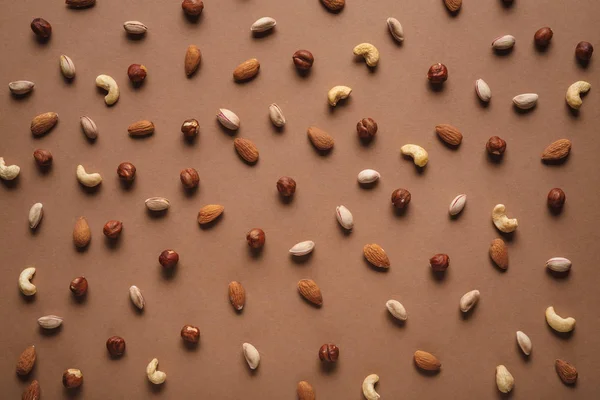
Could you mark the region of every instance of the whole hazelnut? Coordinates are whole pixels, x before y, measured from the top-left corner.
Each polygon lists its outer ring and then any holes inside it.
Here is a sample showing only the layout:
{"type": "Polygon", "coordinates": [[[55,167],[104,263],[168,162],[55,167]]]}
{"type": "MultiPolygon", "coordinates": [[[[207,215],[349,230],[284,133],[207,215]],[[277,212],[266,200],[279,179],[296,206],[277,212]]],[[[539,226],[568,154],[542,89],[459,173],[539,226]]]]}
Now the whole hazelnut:
{"type": "Polygon", "coordinates": [[[200,15],[202,13],[204,5],[203,4],[202,0],[183,0],[182,4],[181,5],[183,10],[186,15],[195,17],[200,15]]]}
{"type": "Polygon", "coordinates": [[[428,80],[432,83],[437,84],[442,83],[446,81],[448,77],[448,71],[446,65],[439,63],[437,63],[432,65],[429,69],[427,76],[428,80]]]}
{"type": "Polygon", "coordinates": [[[179,260],[179,255],[173,250],[165,250],[160,254],[159,258],[159,262],[163,267],[168,269],[172,268],[176,266],[179,260]]]}
{"type": "Polygon", "coordinates": [[[186,119],[182,125],[181,130],[181,131],[186,139],[192,139],[196,137],[199,133],[200,129],[199,126],[199,122],[195,119],[187,119],[187,121],[186,119]]]}
{"type": "Polygon", "coordinates": [[[294,64],[298,70],[305,71],[310,70],[314,62],[314,58],[311,52],[307,50],[297,50],[293,55],[293,60],[294,64]]]}
{"type": "Polygon", "coordinates": [[[132,163],[128,162],[124,162],[118,165],[117,173],[122,180],[125,181],[130,182],[134,180],[136,172],[136,168],[132,163]]]}
{"type": "Polygon", "coordinates": [[[548,194],[547,198],[547,202],[548,206],[551,210],[555,212],[559,212],[562,208],[566,200],[566,196],[563,190],[559,188],[552,188],[548,194]]]}
{"type": "Polygon", "coordinates": [[[277,189],[282,196],[287,197],[291,197],[295,192],[296,188],[296,184],[295,180],[289,177],[281,177],[277,182],[277,189]]]}
{"type": "Polygon", "coordinates": [[[193,168],[187,168],[180,171],[180,178],[181,182],[186,189],[191,189],[196,188],[199,184],[199,175],[197,171],[193,168]]]}
{"type": "Polygon", "coordinates": [[[486,148],[489,154],[492,155],[497,156],[501,156],[505,151],[506,147],[506,143],[504,140],[497,136],[491,136],[486,145],[486,148]]]}
{"type": "Polygon", "coordinates": [[[407,189],[400,188],[393,191],[391,198],[392,203],[397,209],[402,210],[407,207],[411,200],[411,194],[407,189]]]}
{"type": "Polygon", "coordinates": [[[444,271],[448,268],[449,264],[449,256],[446,254],[436,254],[429,260],[430,264],[430,268],[431,267],[433,271],[440,272],[444,271]]]}
{"type": "Polygon", "coordinates": [[[321,361],[331,362],[333,363],[337,361],[339,356],[339,349],[336,345],[332,344],[323,344],[319,350],[319,357],[321,361]]]}
{"type": "Polygon", "coordinates": [[[117,336],[113,336],[108,338],[106,342],[106,346],[109,353],[112,357],[119,357],[123,355],[125,351],[126,345],[125,340],[121,337],[117,336]]]}
{"type": "Polygon", "coordinates": [[[51,165],[53,160],[53,157],[50,151],[42,149],[36,149],[33,154],[34,158],[36,162],[39,167],[47,167],[51,165]]]}
{"type": "Polygon", "coordinates": [[[86,278],[82,276],[73,279],[70,284],[70,289],[73,294],[77,297],[82,297],[82,296],[86,295],[88,288],[88,282],[86,278]]]}
{"type": "Polygon", "coordinates": [[[105,224],[103,228],[103,232],[105,236],[111,239],[115,239],[119,237],[122,231],[123,225],[121,221],[114,220],[110,220],[105,224]]]}
{"type": "Polygon", "coordinates": [[[64,387],[70,389],[80,387],[83,382],[83,377],[82,372],[78,369],[68,369],[63,373],[62,382],[64,387]]]}
{"type": "Polygon", "coordinates": [[[147,75],[147,69],[144,65],[138,64],[131,64],[128,69],[127,72],[128,76],[132,83],[136,84],[137,85],[141,84],[145,79],[147,75]]]}
{"type": "Polygon", "coordinates": [[[49,22],[42,18],[35,18],[31,23],[31,29],[39,38],[46,39],[50,37],[52,32],[52,27],[49,22]]]}
{"type": "Polygon", "coordinates": [[[185,325],[181,330],[181,336],[184,341],[190,343],[194,344],[199,342],[200,335],[200,331],[199,328],[191,325],[185,325]]]}
{"type": "Polygon", "coordinates": [[[371,118],[364,118],[358,122],[356,128],[360,139],[367,140],[372,139],[376,135],[378,128],[377,123],[371,118]]]}
{"type": "Polygon", "coordinates": [[[253,229],[247,233],[246,238],[247,242],[250,247],[254,249],[258,249],[263,247],[265,243],[265,234],[263,230],[258,228],[253,229]]]}
{"type": "Polygon", "coordinates": [[[592,56],[593,51],[593,47],[591,43],[584,41],[582,41],[577,44],[575,51],[576,57],[581,61],[585,62],[590,60],[592,56]]]}
{"type": "Polygon", "coordinates": [[[547,27],[543,27],[536,31],[534,35],[534,42],[536,46],[540,47],[544,47],[548,46],[553,36],[553,32],[551,28],[547,27]]]}

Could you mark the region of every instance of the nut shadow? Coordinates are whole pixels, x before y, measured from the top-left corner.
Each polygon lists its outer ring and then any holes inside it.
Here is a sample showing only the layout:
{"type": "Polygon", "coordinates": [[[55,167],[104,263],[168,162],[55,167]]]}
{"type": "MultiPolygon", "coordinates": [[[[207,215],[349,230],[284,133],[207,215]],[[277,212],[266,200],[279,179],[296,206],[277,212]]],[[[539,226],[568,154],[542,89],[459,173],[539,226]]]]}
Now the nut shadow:
{"type": "Polygon", "coordinates": [[[63,327],[63,325],[60,325],[59,327],[52,329],[46,329],[39,326],[39,332],[41,336],[48,337],[53,337],[57,335],[62,331],[63,327]]]}
{"type": "Polygon", "coordinates": [[[321,365],[319,365],[320,369],[321,372],[326,375],[330,375],[336,371],[337,369],[337,362],[324,362],[319,360],[315,361],[321,365]]]}
{"type": "Polygon", "coordinates": [[[438,375],[442,371],[438,370],[430,371],[431,370],[426,370],[419,368],[413,358],[413,363],[414,367],[420,375],[428,377],[433,377],[438,375]]]}
{"type": "Polygon", "coordinates": [[[488,161],[495,165],[499,165],[502,164],[504,158],[504,154],[497,155],[493,154],[490,153],[486,151],[485,153],[488,161]]]}
{"type": "Polygon", "coordinates": [[[168,212],[168,208],[164,210],[156,211],[151,210],[147,208],[146,209],[146,215],[152,219],[159,219],[165,216],[168,212]]]}
{"type": "Polygon", "coordinates": [[[82,393],[82,386],[75,388],[67,388],[63,387],[63,393],[64,397],[71,399],[79,398],[83,396],[82,393]]]}
{"type": "Polygon", "coordinates": [[[187,188],[182,186],[182,190],[184,195],[186,198],[190,198],[195,196],[199,190],[199,186],[196,186],[192,188],[187,188]]]}
{"type": "Polygon", "coordinates": [[[304,70],[298,69],[292,62],[291,68],[294,70],[298,77],[302,78],[303,79],[308,79],[311,75],[312,71],[312,67],[306,70],[304,70]]]}
{"type": "Polygon", "coordinates": [[[521,349],[517,341],[515,340],[516,351],[519,353],[521,358],[525,363],[529,363],[533,357],[533,352],[530,352],[530,355],[526,355],[521,349]]]}
{"type": "Polygon", "coordinates": [[[590,64],[591,60],[582,60],[576,57],[576,55],[574,55],[574,57],[578,66],[583,69],[584,69],[588,68],[589,64],[590,64]]]}
{"type": "Polygon", "coordinates": [[[508,399],[512,397],[515,390],[514,386],[513,388],[510,392],[506,393],[503,393],[497,390],[497,387],[495,391],[497,393],[497,397],[501,399],[508,399]]]}
{"type": "Polygon", "coordinates": [[[304,302],[305,303],[309,305],[313,308],[318,309],[322,308],[322,305],[320,305],[313,303],[308,300],[303,296],[302,296],[300,292],[298,290],[298,295],[304,302]]]}
{"type": "Polygon", "coordinates": [[[533,107],[526,109],[522,109],[520,108],[515,104],[513,102],[512,106],[515,113],[522,116],[522,115],[526,115],[533,112],[533,111],[537,109],[537,105],[536,103],[533,107]]]}
{"type": "Polygon", "coordinates": [[[279,193],[276,194],[276,195],[281,203],[287,205],[291,204],[294,200],[295,196],[295,194],[291,196],[284,196],[279,193]]]}
{"type": "Polygon", "coordinates": [[[119,237],[114,239],[104,236],[104,240],[106,247],[112,250],[117,250],[119,249],[121,245],[121,241],[119,237]]]}
{"type": "Polygon", "coordinates": [[[182,17],[184,21],[190,24],[196,24],[200,23],[203,19],[204,13],[202,12],[198,15],[191,15],[187,14],[184,12],[182,12],[182,17]]]}
{"type": "Polygon", "coordinates": [[[161,393],[164,389],[164,388],[167,383],[167,381],[166,381],[161,384],[154,384],[148,380],[146,379],[148,390],[154,394],[156,394],[161,393]]]}
{"type": "Polygon", "coordinates": [[[80,183],[79,184],[79,185],[81,189],[86,195],[91,196],[95,194],[100,192],[103,185],[101,183],[94,187],[89,187],[85,186],[80,183]]]}
{"type": "Polygon", "coordinates": [[[506,57],[508,56],[513,52],[514,46],[511,47],[507,49],[494,49],[492,48],[493,53],[498,56],[502,57],[506,57]]]}
{"type": "Polygon", "coordinates": [[[439,137],[439,135],[436,135],[437,138],[439,142],[441,142],[446,148],[451,150],[456,151],[459,149],[460,145],[461,144],[455,145],[453,145],[444,141],[444,140],[439,137]]]}
{"type": "Polygon", "coordinates": [[[546,274],[551,277],[560,281],[566,281],[570,279],[570,269],[566,271],[561,272],[559,271],[554,271],[548,268],[544,268],[546,269],[546,274]]]}
{"type": "Polygon", "coordinates": [[[377,141],[376,140],[377,136],[374,136],[370,138],[360,138],[359,136],[359,141],[362,147],[368,147],[377,141]]]}
{"type": "Polygon", "coordinates": [[[8,180],[0,179],[1,184],[7,189],[9,190],[13,190],[18,188],[20,184],[20,175],[15,178],[16,179],[11,180],[8,180]]]}
{"type": "Polygon", "coordinates": [[[276,28],[276,26],[274,26],[274,27],[263,32],[250,32],[251,38],[258,39],[266,38],[271,36],[275,34],[276,28]]]}
{"type": "Polygon", "coordinates": [[[263,248],[253,248],[249,246],[247,246],[248,250],[248,253],[251,259],[255,260],[259,260],[263,258],[263,251],[264,245],[263,248]]]}
{"type": "Polygon", "coordinates": [[[254,166],[259,163],[259,159],[253,162],[251,162],[245,159],[234,149],[234,151],[238,157],[242,162],[248,166],[254,166]]]}
{"type": "Polygon", "coordinates": [[[31,304],[37,301],[37,297],[36,295],[28,296],[24,295],[19,289],[19,293],[24,302],[31,304]]]}
{"type": "Polygon", "coordinates": [[[372,270],[377,272],[378,273],[385,274],[389,273],[390,269],[389,267],[386,268],[382,267],[378,267],[372,264],[363,256],[362,258],[365,265],[366,265],[372,270]]]}
{"type": "Polygon", "coordinates": [[[26,102],[32,96],[35,91],[35,88],[30,91],[26,93],[22,94],[17,94],[10,92],[9,96],[13,99],[20,102],[26,102]]]}
{"type": "Polygon", "coordinates": [[[161,266],[160,265],[161,274],[162,278],[167,281],[173,281],[176,277],[179,266],[176,266],[172,268],[165,268],[161,266]]]}
{"type": "Polygon", "coordinates": [[[125,38],[129,41],[137,42],[140,41],[144,40],[147,34],[148,33],[139,34],[135,34],[129,33],[125,31],[125,38]]]}
{"type": "Polygon", "coordinates": [[[73,244],[73,246],[75,249],[77,253],[86,253],[88,251],[91,241],[87,245],[83,247],[79,247],[73,244]]]}
{"type": "Polygon", "coordinates": [[[236,136],[240,128],[236,129],[238,130],[233,130],[229,129],[224,126],[217,120],[215,122],[218,126],[219,129],[224,133],[231,137],[232,137],[236,136]]]}
{"type": "Polygon", "coordinates": [[[218,224],[220,220],[224,218],[224,213],[223,213],[217,217],[217,218],[210,222],[202,224],[198,224],[201,230],[209,230],[211,229],[218,224]]]}
{"type": "Polygon", "coordinates": [[[409,214],[410,210],[409,212],[410,207],[408,206],[403,207],[405,208],[398,208],[391,204],[390,206],[394,215],[396,218],[400,218],[404,217],[409,214]]]}
{"type": "Polygon", "coordinates": [[[364,189],[366,190],[375,188],[377,186],[380,179],[378,179],[374,181],[369,183],[361,183],[357,181],[358,186],[362,189],[364,189]]]}
{"type": "Polygon", "coordinates": [[[347,98],[341,99],[337,101],[336,106],[333,106],[328,103],[327,104],[328,109],[329,107],[329,112],[330,114],[334,114],[336,110],[337,107],[342,106],[342,107],[346,105],[351,103],[351,96],[348,96],[347,98]]]}
{"type": "Polygon", "coordinates": [[[432,277],[435,282],[439,284],[444,284],[448,278],[446,278],[447,273],[448,275],[448,270],[444,271],[436,271],[431,268],[429,268],[431,277],[432,277]]]}
{"type": "Polygon", "coordinates": [[[313,251],[311,251],[311,252],[305,255],[301,256],[296,256],[290,253],[289,257],[294,264],[300,265],[309,263],[312,257],[313,251]]]}
{"type": "Polygon", "coordinates": [[[88,290],[84,295],[80,296],[76,296],[72,294],[70,295],[71,301],[71,303],[75,304],[78,306],[86,304],[87,302],[88,297],[89,289],[88,290]]]}
{"type": "Polygon", "coordinates": [[[387,314],[387,318],[389,322],[393,324],[399,328],[403,328],[406,326],[407,322],[406,320],[404,321],[398,319],[394,317],[391,313],[386,310],[385,313],[387,314]]]}
{"type": "Polygon", "coordinates": [[[117,178],[119,182],[120,186],[123,190],[128,191],[132,190],[135,185],[136,179],[129,181],[117,178]]]}
{"type": "Polygon", "coordinates": [[[348,230],[341,226],[337,220],[336,218],[335,222],[338,227],[338,228],[342,234],[346,237],[350,236],[352,234],[353,230],[353,229],[348,230]]]}
{"type": "Polygon", "coordinates": [[[461,319],[461,320],[466,321],[472,318],[473,313],[474,315],[475,310],[478,306],[478,304],[475,304],[466,312],[461,311],[459,307],[458,311],[460,315],[461,319]]]}
{"type": "Polygon", "coordinates": [[[200,341],[194,343],[183,340],[181,342],[181,346],[185,351],[190,352],[196,352],[200,346],[200,341]]]}
{"type": "Polygon", "coordinates": [[[144,314],[144,311],[146,307],[146,305],[144,305],[144,308],[140,309],[135,306],[131,300],[129,301],[130,305],[130,306],[134,311],[137,316],[140,316],[144,314]]]}
{"type": "Polygon", "coordinates": [[[575,330],[573,330],[569,332],[558,332],[551,328],[546,321],[546,326],[549,331],[556,337],[562,340],[570,340],[574,335],[575,330]]]}
{"type": "Polygon", "coordinates": [[[567,162],[570,157],[570,154],[565,157],[561,159],[557,160],[542,160],[542,163],[548,166],[559,166],[567,162]]]}
{"type": "Polygon", "coordinates": [[[438,93],[444,91],[444,82],[438,83],[432,82],[428,80],[426,84],[429,90],[435,93],[438,93]]]}

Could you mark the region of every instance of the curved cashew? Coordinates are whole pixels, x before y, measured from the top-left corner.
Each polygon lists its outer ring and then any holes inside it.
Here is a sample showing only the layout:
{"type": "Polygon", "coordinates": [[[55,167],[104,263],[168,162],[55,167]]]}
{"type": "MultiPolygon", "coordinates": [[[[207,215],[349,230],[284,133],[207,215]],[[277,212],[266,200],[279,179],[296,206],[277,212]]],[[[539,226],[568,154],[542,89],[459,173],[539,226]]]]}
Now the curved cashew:
{"type": "Polygon", "coordinates": [[[574,318],[570,317],[566,318],[563,318],[556,314],[554,308],[551,306],[546,309],[545,314],[546,320],[549,326],[553,329],[558,332],[569,332],[573,330],[576,322],[574,318]]]}
{"type": "Polygon", "coordinates": [[[367,400],[377,400],[381,397],[375,390],[374,386],[379,380],[379,376],[376,374],[371,374],[364,379],[362,386],[363,394],[367,400]]]}
{"type": "Polygon", "coordinates": [[[378,49],[373,45],[369,43],[362,43],[358,45],[353,49],[354,55],[361,56],[365,59],[366,63],[369,67],[375,67],[379,61],[380,55],[378,49]]]}
{"type": "Polygon", "coordinates": [[[119,88],[115,80],[111,77],[107,75],[99,75],[96,79],[96,85],[101,88],[108,91],[108,92],[104,99],[107,105],[113,105],[118,101],[120,92],[119,93],[119,88]]]}
{"type": "Polygon", "coordinates": [[[258,351],[252,344],[248,343],[243,343],[243,350],[244,356],[251,370],[252,369],[253,370],[257,368],[260,362],[260,355],[258,351]]]}
{"type": "Polygon", "coordinates": [[[165,382],[167,376],[166,373],[157,370],[158,364],[158,360],[155,358],[147,365],[146,370],[147,376],[149,381],[154,384],[161,384],[165,382]]]}
{"type": "Polygon", "coordinates": [[[353,90],[349,87],[345,86],[335,86],[329,90],[327,97],[328,97],[328,101],[331,106],[336,106],[338,101],[344,99],[345,99],[349,96],[352,91],[353,90]]]}
{"type": "Polygon", "coordinates": [[[83,185],[87,187],[94,187],[98,185],[102,182],[102,176],[98,173],[92,173],[88,174],[85,169],[82,165],[78,165],[77,168],[76,173],[78,181],[83,185]]]}
{"type": "Polygon", "coordinates": [[[415,164],[420,167],[424,167],[428,161],[428,154],[426,150],[420,146],[413,144],[408,144],[401,147],[401,152],[403,155],[407,155],[412,157],[415,164]]]}
{"type": "Polygon", "coordinates": [[[492,218],[495,225],[497,229],[504,233],[508,233],[512,232],[516,230],[518,226],[518,221],[516,218],[510,219],[506,216],[505,211],[505,206],[502,204],[497,204],[494,208],[492,214],[492,218]]]}
{"type": "Polygon", "coordinates": [[[468,292],[462,296],[459,303],[460,309],[461,311],[465,313],[469,311],[479,300],[480,296],[480,292],[477,290],[473,290],[468,292]]]}
{"type": "Polygon", "coordinates": [[[496,380],[497,386],[499,391],[503,393],[509,393],[513,389],[514,385],[514,378],[512,375],[504,365],[498,365],[496,368],[496,380]]]}
{"type": "Polygon", "coordinates": [[[35,294],[37,290],[35,285],[33,285],[30,281],[37,270],[33,267],[29,267],[24,269],[20,274],[18,282],[19,288],[22,293],[26,296],[31,296],[35,294]]]}
{"type": "Polygon", "coordinates": [[[583,102],[581,98],[581,93],[587,93],[591,88],[591,84],[585,81],[578,81],[570,85],[566,93],[566,101],[569,106],[573,109],[578,110],[581,106],[583,102]]]}
{"type": "Polygon", "coordinates": [[[8,166],[6,165],[3,157],[0,157],[0,177],[1,179],[9,181],[14,179],[19,175],[20,171],[20,167],[16,165],[10,165],[8,166]]]}

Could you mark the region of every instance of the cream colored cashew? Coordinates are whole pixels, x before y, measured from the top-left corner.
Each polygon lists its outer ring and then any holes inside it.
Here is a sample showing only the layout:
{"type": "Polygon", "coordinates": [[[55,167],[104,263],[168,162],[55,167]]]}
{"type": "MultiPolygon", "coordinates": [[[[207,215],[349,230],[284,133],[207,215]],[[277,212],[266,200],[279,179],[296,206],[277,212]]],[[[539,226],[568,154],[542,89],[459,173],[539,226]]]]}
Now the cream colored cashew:
{"type": "Polygon", "coordinates": [[[336,106],[339,100],[345,99],[349,96],[352,91],[353,90],[349,87],[345,86],[336,86],[332,88],[331,88],[328,93],[328,101],[331,106],[336,106]]]}
{"type": "Polygon", "coordinates": [[[33,267],[29,267],[24,269],[20,274],[18,282],[19,288],[22,293],[26,296],[31,296],[35,294],[37,290],[35,285],[33,285],[30,281],[37,270],[33,267]]]}
{"type": "Polygon", "coordinates": [[[378,49],[373,45],[369,43],[362,43],[357,45],[353,50],[354,55],[361,56],[365,59],[366,63],[369,67],[375,67],[379,61],[380,55],[378,49]]]}
{"type": "Polygon", "coordinates": [[[82,165],[78,165],[77,168],[76,173],[78,181],[83,185],[87,187],[94,187],[98,185],[102,182],[102,176],[98,173],[92,173],[88,174],[85,169],[82,165]]]}
{"type": "Polygon", "coordinates": [[[591,88],[591,84],[585,81],[578,81],[570,85],[566,93],[566,101],[569,106],[573,109],[578,110],[581,106],[583,102],[581,98],[581,93],[587,93],[591,88]]]}
{"type": "Polygon", "coordinates": [[[381,397],[375,390],[374,386],[379,380],[379,376],[376,374],[371,374],[364,379],[362,386],[363,394],[367,400],[377,400],[381,397]]]}
{"type": "Polygon", "coordinates": [[[14,179],[19,175],[20,171],[20,167],[16,165],[6,165],[3,157],[0,157],[0,177],[1,179],[9,181],[14,179]]]}
{"type": "Polygon", "coordinates": [[[575,325],[576,321],[573,317],[564,318],[560,317],[554,310],[553,306],[551,306],[546,309],[545,314],[546,320],[549,326],[553,329],[558,332],[569,332],[573,330],[575,325]]]}
{"type": "Polygon", "coordinates": [[[99,75],[96,79],[96,85],[101,88],[108,91],[108,92],[104,99],[107,105],[112,105],[118,101],[120,93],[119,88],[115,80],[111,77],[107,75],[99,75]]]}
{"type": "Polygon", "coordinates": [[[476,305],[479,300],[480,296],[480,292],[477,290],[473,290],[464,294],[461,298],[459,302],[459,306],[461,311],[465,313],[467,312],[476,305]]]}
{"type": "Polygon", "coordinates": [[[259,366],[260,360],[260,355],[257,349],[252,344],[248,343],[243,343],[243,353],[246,360],[250,369],[254,370],[259,366]]]}
{"type": "Polygon", "coordinates": [[[506,216],[505,211],[505,206],[502,204],[497,204],[494,208],[492,214],[492,218],[495,225],[497,229],[504,233],[508,233],[512,232],[516,230],[518,226],[518,221],[516,218],[510,219],[506,216]]]}
{"type": "Polygon", "coordinates": [[[157,370],[158,364],[158,360],[155,358],[147,365],[146,370],[148,380],[152,383],[157,385],[165,382],[167,376],[166,373],[157,370]]]}
{"type": "Polygon", "coordinates": [[[426,150],[420,146],[413,144],[407,144],[401,147],[401,152],[403,155],[407,155],[412,157],[415,164],[420,167],[424,167],[428,161],[428,154],[426,150]]]}

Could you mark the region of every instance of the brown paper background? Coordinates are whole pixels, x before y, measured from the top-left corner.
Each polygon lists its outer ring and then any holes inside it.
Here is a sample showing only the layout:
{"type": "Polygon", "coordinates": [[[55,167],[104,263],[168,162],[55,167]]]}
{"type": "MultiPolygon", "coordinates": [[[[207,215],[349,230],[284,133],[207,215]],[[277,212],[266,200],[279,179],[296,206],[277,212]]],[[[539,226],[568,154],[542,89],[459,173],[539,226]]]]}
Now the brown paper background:
{"type": "Polygon", "coordinates": [[[204,14],[196,24],[185,19],[178,1],[99,1],[91,10],[70,10],[58,1],[0,1],[0,75],[5,83],[24,78],[37,83],[32,95],[16,100],[6,89],[0,99],[0,155],[23,168],[16,184],[0,184],[0,314],[2,318],[0,376],[3,398],[17,398],[32,378],[40,380],[43,398],[128,399],[167,398],[294,399],[297,381],[309,380],[321,399],[362,399],[361,384],[367,374],[379,373],[378,391],[384,399],[497,398],[495,366],[504,363],[515,377],[514,399],[594,398],[599,391],[600,315],[598,236],[598,123],[600,115],[597,54],[586,69],[574,60],[574,47],[581,39],[600,45],[597,22],[600,5],[594,1],[516,1],[511,9],[494,0],[466,1],[460,14],[453,18],[439,1],[349,1],[341,14],[329,14],[317,1],[206,0],[204,14]],[[496,203],[504,203],[521,224],[509,243],[511,267],[500,273],[488,258],[488,245],[498,234],[489,216],[496,203]],[[565,136],[574,142],[570,159],[561,166],[543,166],[539,157],[546,144],[565,136]],[[543,311],[551,304],[560,315],[576,317],[578,326],[570,337],[560,337],[547,326],[543,311]],[[563,99],[568,85],[583,78],[593,85],[578,116],[570,112],[563,99]],[[393,264],[386,274],[374,270],[362,258],[362,246],[376,242],[385,248],[393,264]],[[312,124],[329,131],[337,141],[330,155],[319,156],[307,140],[306,128],[312,124]],[[112,75],[120,84],[121,98],[114,107],[106,107],[93,79],[100,73],[112,75]],[[413,365],[412,354],[419,348],[437,354],[444,366],[437,376],[421,375],[413,365]],[[312,308],[297,295],[296,281],[309,277],[320,285],[325,300],[322,309],[312,308]],[[29,344],[37,346],[38,362],[28,381],[17,379],[13,368],[19,354],[29,344]],[[75,218],[86,215],[94,236],[87,251],[77,253],[70,238],[75,218]],[[57,111],[61,119],[50,135],[33,139],[28,127],[35,114],[57,111]],[[257,166],[244,165],[232,147],[233,136],[251,138],[261,151],[257,166]],[[248,84],[234,84],[230,74],[237,64],[254,56],[262,62],[259,76],[248,84]],[[446,148],[432,130],[438,122],[458,126],[466,137],[457,151],[446,148]],[[372,72],[352,55],[352,47],[364,41],[374,43],[381,52],[380,65],[372,72]],[[224,217],[210,230],[197,227],[197,209],[210,202],[225,205],[224,217]],[[398,150],[405,143],[417,143],[429,150],[430,162],[421,174],[398,150]],[[89,194],[76,182],[75,167],[81,163],[105,177],[100,189],[89,194]],[[17,289],[17,276],[26,265],[36,265],[37,295],[29,302],[17,289]],[[200,46],[204,58],[199,73],[189,80],[183,73],[184,52],[191,42],[200,46]],[[581,374],[575,388],[562,385],[553,368],[556,357],[572,362],[581,374]],[[240,280],[247,290],[247,308],[238,316],[227,300],[227,283],[240,280]],[[431,90],[424,76],[434,62],[446,63],[451,75],[441,92],[431,90]],[[302,47],[312,51],[316,60],[310,75],[301,78],[292,66],[291,54],[302,47]],[[380,125],[376,140],[365,147],[356,138],[355,123],[370,116],[380,125]],[[235,136],[222,130],[214,116],[220,106],[238,113],[243,124],[235,136]],[[571,258],[574,266],[569,276],[559,280],[546,272],[544,262],[555,255],[571,258]],[[501,135],[509,145],[503,161],[497,164],[489,161],[483,146],[491,135],[501,135]],[[282,174],[295,177],[299,189],[290,205],[279,200],[274,184],[282,174]],[[177,250],[182,258],[174,276],[163,276],[156,257],[167,247],[177,250]],[[563,213],[553,217],[546,208],[546,194],[552,187],[563,187],[568,197],[563,213]],[[268,244],[257,258],[248,251],[244,234],[255,226],[265,230],[268,244]],[[412,201],[406,215],[395,215],[388,198],[398,186],[411,190],[412,201]],[[184,194],[177,174],[184,167],[199,169],[201,186],[192,196],[184,194]],[[342,354],[334,369],[323,369],[316,352],[327,341],[339,345],[342,354]],[[154,121],[156,134],[137,141],[127,137],[126,126],[140,118],[154,121]],[[29,27],[31,19],[41,15],[54,25],[50,42],[39,45],[29,27]],[[433,279],[427,260],[437,252],[449,253],[452,263],[443,280],[433,279]],[[136,164],[138,176],[131,190],[123,190],[114,171],[123,160],[136,164]],[[72,395],[62,388],[61,375],[65,368],[81,368],[86,382],[72,395]],[[457,303],[462,294],[477,287],[482,299],[470,318],[462,318],[457,303]],[[333,110],[326,103],[327,89],[340,84],[354,88],[350,100],[333,110]],[[317,248],[305,263],[294,262],[286,252],[294,243],[314,239],[317,248]],[[526,91],[540,94],[538,106],[529,113],[515,112],[510,98],[526,91]],[[334,218],[335,205],[345,204],[355,215],[355,231],[344,235],[334,218]],[[164,217],[154,218],[145,211],[144,198],[166,196],[173,206],[164,217]],[[185,348],[178,334],[184,323],[201,327],[201,343],[195,351],[185,348]],[[72,278],[84,274],[91,285],[86,302],[76,303],[67,287],[72,278]],[[489,45],[496,36],[509,33],[518,38],[514,50],[506,56],[494,55],[489,45]],[[201,122],[201,136],[192,146],[181,140],[180,124],[192,116],[201,122]],[[274,33],[254,39],[249,29],[254,20],[267,15],[278,19],[274,33]],[[123,220],[125,228],[117,246],[108,245],[101,230],[108,219],[123,220]],[[145,366],[155,356],[169,378],[158,388],[146,381],[145,366]],[[36,147],[52,150],[55,164],[47,174],[39,173],[31,154],[36,147]],[[535,31],[547,24],[556,33],[547,52],[536,51],[531,40],[535,31]],[[64,317],[63,329],[51,335],[40,331],[35,319],[48,313],[64,317]],[[144,63],[150,72],[139,90],[130,85],[125,72],[130,63],[144,63]],[[402,327],[388,315],[384,303],[394,297],[408,309],[409,321],[402,327]],[[111,361],[104,342],[114,334],[127,339],[126,356],[111,361]],[[134,18],[150,27],[145,39],[127,39],[121,23],[134,18]],[[262,353],[259,370],[250,373],[240,347],[247,340],[262,353]],[[356,174],[365,167],[377,169],[383,178],[367,191],[356,184],[356,174]],[[88,142],[79,128],[79,116],[88,114],[97,124],[101,133],[95,143],[88,142]],[[406,43],[395,45],[384,22],[389,15],[398,18],[405,29],[406,43]],[[29,231],[26,213],[34,202],[44,203],[44,218],[37,232],[29,231]],[[493,88],[490,106],[481,107],[472,85],[480,76],[493,88]],[[268,105],[278,102],[289,122],[281,133],[268,120],[268,105]],[[467,207],[457,220],[448,218],[447,206],[458,193],[468,194],[467,207]],[[71,84],[61,77],[57,58],[69,54],[78,70],[71,84]],[[128,286],[140,286],[148,304],[140,315],[129,302],[128,286]],[[528,360],[521,355],[514,337],[518,329],[530,335],[534,349],[528,360]]]}

